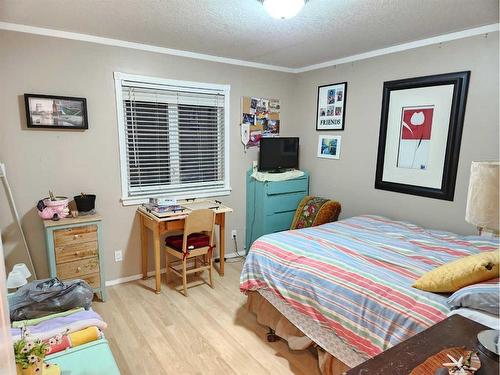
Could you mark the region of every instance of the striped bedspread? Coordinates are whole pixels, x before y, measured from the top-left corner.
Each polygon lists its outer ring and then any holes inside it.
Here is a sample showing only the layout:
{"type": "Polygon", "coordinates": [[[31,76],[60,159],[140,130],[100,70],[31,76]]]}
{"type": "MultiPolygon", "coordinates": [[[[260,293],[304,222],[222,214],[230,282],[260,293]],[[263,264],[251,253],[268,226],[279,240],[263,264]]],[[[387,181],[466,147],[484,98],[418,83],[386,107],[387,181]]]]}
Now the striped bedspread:
{"type": "Polygon", "coordinates": [[[241,274],[240,287],[242,292],[263,289],[270,290],[292,307],[330,329],[356,351],[371,357],[406,339],[446,318],[450,309],[446,302],[448,296],[420,291],[411,287],[412,283],[425,272],[458,257],[498,248],[497,240],[475,236],[460,236],[445,232],[427,230],[412,224],[394,221],[378,216],[360,216],[316,227],[266,235],[255,241],[248,255],[241,274]]]}

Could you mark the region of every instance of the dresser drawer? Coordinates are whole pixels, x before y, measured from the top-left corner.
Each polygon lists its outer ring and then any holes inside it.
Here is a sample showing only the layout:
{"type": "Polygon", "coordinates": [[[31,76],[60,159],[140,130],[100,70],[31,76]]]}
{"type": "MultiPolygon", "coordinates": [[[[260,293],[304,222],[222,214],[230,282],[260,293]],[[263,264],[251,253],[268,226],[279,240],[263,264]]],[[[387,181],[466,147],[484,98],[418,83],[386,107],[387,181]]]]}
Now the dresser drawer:
{"type": "Polygon", "coordinates": [[[58,264],[98,256],[98,241],[90,241],[88,242],[70,244],[63,246],[59,246],[55,248],[56,263],[58,264]]]}
{"type": "Polygon", "coordinates": [[[266,233],[273,233],[281,231],[289,230],[295,213],[295,211],[291,211],[289,212],[277,213],[273,215],[266,218],[266,223],[265,225],[266,233]]]}
{"type": "Polygon", "coordinates": [[[267,195],[272,195],[288,193],[301,192],[307,192],[308,188],[308,181],[307,177],[302,179],[288,180],[284,181],[274,182],[266,182],[266,191],[267,195]]]}
{"type": "Polygon", "coordinates": [[[267,200],[264,208],[267,215],[271,215],[276,213],[293,211],[295,212],[300,202],[307,194],[301,192],[297,193],[285,194],[269,196],[267,200]]]}
{"type": "MultiPolygon", "coordinates": [[[[85,275],[83,276],[77,278],[85,281],[94,289],[96,289],[100,287],[100,277],[99,273],[96,273],[94,274],[85,275]]],[[[62,281],[67,281],[75,279],[74,278],[72,279],[67,279],[62,281]]]]}
{"type": "Polygon", "coordinates": [[[92,241],[97,241],[97,225],[90,225],[86,226],[83,226],[64,229],[56,230],[54,232],[54,245],[57,247],[72,244],[82,243],[92,241]]]}
{"type": "Polygon", "coordinates": [[[59,264],[57,267],[57,274],[59,278],[63,280],[66,279],[82,278],[82,276],[100,272],[99,271],[99,261],[97,257],[93,257],[95,258],[90,258],[71,262],[59,264]]]}

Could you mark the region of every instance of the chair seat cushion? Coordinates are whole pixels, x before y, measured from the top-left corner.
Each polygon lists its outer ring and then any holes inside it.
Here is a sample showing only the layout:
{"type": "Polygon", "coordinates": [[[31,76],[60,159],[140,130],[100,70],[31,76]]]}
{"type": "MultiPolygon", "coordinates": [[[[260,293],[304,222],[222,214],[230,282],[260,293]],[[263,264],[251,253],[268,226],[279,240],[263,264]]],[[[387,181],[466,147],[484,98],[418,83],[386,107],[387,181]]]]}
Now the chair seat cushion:
{"type": "MultiPolygon", "coordinates": [[[[188,236],[187,241],[187,249],[190,250],[209,246],[209,236],[205,234],[201,233],[193,233],[188,236]]],[[[166,237],[165,242],[167,246],[172,248],[178,251],[182,251],[183,238],[183,234],[179,234],[181,235],[177,235],[166,237]]]]}

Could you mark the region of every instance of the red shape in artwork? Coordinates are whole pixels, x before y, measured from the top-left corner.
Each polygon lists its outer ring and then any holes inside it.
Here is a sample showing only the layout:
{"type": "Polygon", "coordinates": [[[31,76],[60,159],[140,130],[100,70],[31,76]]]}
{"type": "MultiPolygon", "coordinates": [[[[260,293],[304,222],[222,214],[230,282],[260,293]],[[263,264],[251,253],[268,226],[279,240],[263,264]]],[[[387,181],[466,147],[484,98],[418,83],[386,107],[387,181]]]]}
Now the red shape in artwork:
{"type": "Polygon", "coordinates": [[[419,108],[403,109],[401,139],[406,140],[430,140],[432,127],[433,113],[433,107],[428,107],[426,108],[419,108]]]}

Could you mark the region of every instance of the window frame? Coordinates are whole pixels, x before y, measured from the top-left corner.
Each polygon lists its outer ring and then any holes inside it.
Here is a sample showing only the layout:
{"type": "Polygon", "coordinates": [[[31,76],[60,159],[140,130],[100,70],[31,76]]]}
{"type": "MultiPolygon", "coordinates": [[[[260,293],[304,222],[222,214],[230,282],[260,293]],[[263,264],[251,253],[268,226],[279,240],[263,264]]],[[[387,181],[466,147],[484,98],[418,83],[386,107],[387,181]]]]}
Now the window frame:
{"type": "Polygon", "coordinates": [[[132,205],[136,205],[148,202],[148,198],[166,196],[177,199],[198,198],[203,198],[229,195],[231,191],[229,170],[230,172],[230,106],[230,85],[167,79],[155,77],[114,72],[115,90],[116,102],[120,161],[121,193],[121,201],[124,206],[132,205]],[[194,92],[216,92],[224,94],[224,187],[212,189],[204,192],[188,192],[164,193],[130,196],[128,187],[129,175],[128,177],[126,142],[126,128],[122,89],[122,81],[135,81],[142,84],[160,85],[173,87],[193,89],[194,92]]]}

